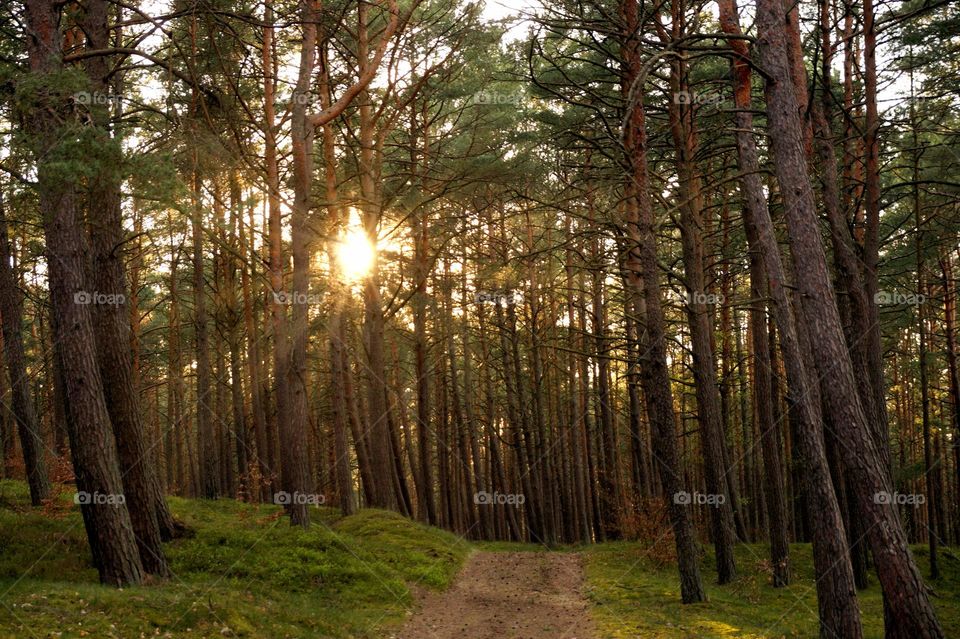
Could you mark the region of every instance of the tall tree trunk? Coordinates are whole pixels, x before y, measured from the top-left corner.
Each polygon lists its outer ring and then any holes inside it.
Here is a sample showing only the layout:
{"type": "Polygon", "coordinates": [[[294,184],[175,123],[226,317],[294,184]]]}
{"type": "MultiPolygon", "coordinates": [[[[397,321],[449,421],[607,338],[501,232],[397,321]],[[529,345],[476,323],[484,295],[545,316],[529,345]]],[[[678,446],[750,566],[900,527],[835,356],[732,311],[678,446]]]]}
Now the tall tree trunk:
{"type": "MultiPolygon", "coordinates": [[[[880,201],[881,197],[879,167],[880,142],[879,137],[880,126],[877,96],[876,29],[874,14],[874,0],[863,0],[863,29],[864,63],[863,75],[865,108],[864,141],[866,156],[864,176],[865,225],[863,244],[863,279],[867,300],[874,300],[878,291],[880,201]]],[[[868,370],[873,387],[876,406],[885,408],[885,384],[883,374],[882,348],[878,305],[872,303],[868,325],[870,329],[866,335],[867,349],[870,359],[868,370]]],[[[886,418],[886,411],[881,411],[882,422],[876,424],[873,432],[887,465],[885,472],[890,475],[888,450],[889,446],[886,418]]],[[[887,623],[887,632],[893,629],[887,623]]]]}
{"type": "Polygon", "coordinates": [[[268,442],[273,500],[277,501],[279,491],[287,488],[282,476],[282,466],[277,455],[275,433],[280,433],[281,447],[284,442],[284,434],[290,435],[290,431],[289,351],[287,317],[285,305],[282,218],[276,125],[275,121],[274,94],[277,80],[274,57],[274,36],[272,0],[266,0],[265,5],[263,44],[265,141],[265,158],[267,189],[270,286],[272,294],[270,302],[271,325],[273,340],[273,380],[275,412],[274,416],[276,427],[269,435],[268,442]]]}
{"type": "MultiPolygon", "coordinates": [[[[954,505],[960,497],[960,373],[958,375],[956,333],[956,284],[953,278],[952,261],[952,256],[949,252],[941,256],[940,263],[944,293],[944,329],[946,346],[951,405],[952,409],[951,422],[953,431],[951,448],[954,454],[954,505]]],[[[960,537],[960,526],[955,526],[955,538],[960,537]]]]}
{"type": "Polygon", "coordinates": [[[255,230],[252,207],[250,208],[248,222],[250,231],[248,239],[245,229],[247,227],[241,215],[239,221],[239,244],[245,259],[241,261],[241,287],[243,303],[243,324],[246,335],[246,366],[251,406],[252,423],[256,445],[256,456],[247,470],[252,473],[255,465],[259,485],[254,485],[251,480],[249,487],[251,496],[258,495],[261,502],[269,500],[269,480],[271,472],[268,466],[268,429],[264,397],[262,391],[262,376],[259,332],[255,314],[252,276],[254,265],[260,262],[254,243],[255,230]]]}
{"type": "Polygon", "coordinates": [[[627,233],[631,245],[626,264],[631,288],[644,302],[643,324],[640,343],[641,380],[654,439],[655,450],[675,541],[680,576],[681,598],[684,603],[702,602],[707,598],[701,580],[695,533],[689,505],[684,503],[683,494],[689,495],[682,477],[670,376],[666,360],[666,339],[657,259],[654,216],[649,189],[643,83],[645,78],[641,74],[638,4],[633,0],[623,0],[619,6],[624,27],[621,90],[627,106],[623,135],[625,158],[630,169],[625,186],[626,194],[625,208],[627,233]]]}
{"type": "MultiPolygon", "coordinates": [[[[88,270],[89,251],[76,205],[77,179],[50,162],[49,158],[58,156],[57,147],[65,137],[60,124],[67,119],[68,104],[47,94],[34,96],[36,103],[22,114],[37,160],[37,186],[46,244],[49,283],[56,341],[60,343],[69,410],[68,425],[79,499],[92,554],[102,583],[120,586],[141,583],[143,569],[129,513],[122,499],[123,485],[113,433],[98,365],[92,313],[88,304],[80,303],[89,292],[85,276],[88,270]]],[[[25,3],[28,32],[26,47],[31,71],[39,77],[53,78],[62,71],[61,51],[62,5],[50,0],[30,0],[25,3]]]]}
{"type": "MultiPolygon", "coordinates": [[[[380,287],[380,272],[379,257],[376,250],[381,215],[375,171],[374,113],[371,94],[365,87],[359,94],[359,161],[362,221],[367,240],[374,249],[374,256],[364,283],[364,317],[363,328],[367,359],[367,392],[371,461],[375,468],[387,469],[392,467],[391,449],[385,376],[386,372],[384,348],[384,318],[380,287]]],[[[358,2],[358,74],[363,77],[371,63],[369,59],[368,5],[364,2],[358,2]]],[[[374,483],[374,507],[396,510],[398,503],[393,482],[385,480],[374,483]]]]}
{"type": "Polygon", "coordinates": [[[419,206],[414,221],[414,281],[415,291],[413,299],[415,372],[417,389],[417,430],[421,493],[419,502],[421,519],[432,525],[437,525],[437,516],[434,495],[431,452],[431,373],[428,368],[427,313],[427,296],[426,287],[430,267],[429,244],[429,215],[425,206],[419,206]]]}
{"type": "Polygon", "coordinates": [[[868,528],[867,532],[890,614],[897,636],[939,637],[943,635],[916,565],[911,556],[894,506],[880,502],[879,495],[893,492],[880,452],[858,395],[851,360],[846,348],[835,297],[830,282],[802,145],[802,127],[796,107],[797,97],[791,85],[786,42],[783,27],[785,12],[781,0],[758,0],[759,49],[761,62],[769,75],[766,83],[767,113],[776,174],[784,200],[788,234],[795,271],[801,275],[796,281],[804,303],[801,308],[803,322],[809,333],[818,372],[822,379],[823,399],[839,438],[845,441],[844,461],[857,485],[856,495],[868,528]]]}
{"type": "MultiPolygon", "coordinates": [[[[788,382],[788,400],[791,406],[791,424],[795,426],[804,465],[804,494],[810,505],[815,569],[818,575],[817,588],[821,637],[863,637],[850,562],[836,558],[847,557],[848,550],[838,503],[833,488],[825,451],[816,384],[810,386],[811,373],[806,369],[792,309],[787,297],[784,269],[760,176],[750,103],[750,71],[748,50],[742,39],[735,0],[721,0],[718,4],[723,31],[732,36],[729,42],[736,56],[733,66],[736,141],[741,174],[740,182],[745,198],[745,222],[749,229],[748,238],[756,241],[750,250],[757,250],[763,262],[778,329],[788,382]]],[[[785,74],[780,78],[781,88],[791,89],[785,74]]],[[[781,51],[781,65],[786,65],[785,54],[781,51]]],[[[797,138],[798,151],[803,147],[797,138]]]]}
{"type": "Polygon", "coordinates": [[[212,382],[208,327],[206,285],[203,254],[203,229],[202,182],[195,154],[194,161],[192,192],[192,248],[194,323],[194,340],[196,352],[196,388],[198,464],[200,479],[201,497],[213,499],[220,497],[219,455],[211,405],[214,400],[211,390],[212,382]]]}
{"type": "MultiPolygon", "coordinates": [[[[921,422],[923,445],[924,475],[927,492],[927,535],[931,579],[938,579],[940,575],[938,556],[939,535],[942,531],[938,526],[936,514],[936,506],[938,498],[938,469],[933,458],[930,416],[929,379],[928,370],[928,338],[925,304],[921,303],[917,306],[918,362],[921,405],[921,422]]],[[[920,174],[916,130],[914,126],[913,180],[912,193],[915,221],[917,284],[918,295],[922,297],[926,292],[926,269],[924,257],[924,222],[922,215],[919,187],[920,174]]],[[[913,115],[913,103],[911,102],[911,115],[913,115]]]]}
{"type": "MultiPolygon", "coordinates": [[[[609,339],[607,335],[604,282],[606,271],[605,264],[601,261],[598,233],[591,242],[592,280],[592,312],[590,316],[597,374],[594,378],[595,393],[597,409],[596,422],[598,427],[597,452],[600,532],[602,541],[615,541],[621,537],[620,524],[620,506],[616,446],[610,377],[610,354],[609,339]]],[[[590,221],[593,222],[593,210],[591,204],[590,221]]],[[[588,193],[588,201],[592,200],[588,193]]]]}
{"type": "MultiPolygon", "coordinates": [[[[328,322],[331,363],[331,393],[333,410],[334,466],[340,509],[344,515],[354,514],[357,508],[356,495],[354,489],[347,433],[350,416],[350,408],[347,397],[348,376],[352,374],[348,362],[349,352],[343,340],[344,332],[341,326],[345,319],[347,291],[345,287],[334,284],[333,304],[328,322]]],[[[322,126],[322,136],[328,233],[331,238],[337,237],[345,223],[337,189],[334,129],[330,122],[322,126]]],[[[326,43],[320,46],[320,62],[322,66],[319,91],[322,109],[329,109],[331,102],[330,72],[326,43]]],[[[331,240],[326,248],[331,271],[330,279],[333,284],[339,282],[340,278],[335,245],[331,240]]]]}
{"type": "Polygon", "coordinates": [[[750,221],[745,225],[750,247],[750,275],[752,304],[749,317],[754,367],[753,386],[765,473],[765,490],[768,521],[768,532],[771,548],[772,582],[774,587],[783,587],[790,583],[789,541],[786,499],[780,445],[779,424],[774,418],[772,388],[772,374],[765,304],[766,292],[766,273],[757,246],[759,240],[755,224],[750,221]]]}
{"type": "Polygon", "coordinates": [[[179,495],[186,494],[186,485],[185,454],[183,448],[186,426],[184,415],[184,387],[182,373],[180,338],[179,261],[179,248],[171,242],[172,259],[170,263],[169,294],[170,300],[167,337],[168,348],[167,353],[167,391],[169,420],[165,447],[167,455],[167,479],[168,489],[179,495]]]}
{"type": "Polygon", "coordinates": [[[292,496],[286,507],[292,524],[308,528],[310,520],[307,503],[295,498],[299,495],[307,496],[309,490],[309,465],[307,455],[308,404],[307,391],[307,361],[310,252],[311,241],[308,220],[312,203],[313,146],[314,130],[306,121],[306,110],[315,64],[319,14],[316,0],[301,0],[301,12],[303,34],[298,79],[293,95],[291,143],[293,160],[294,199],[291,217],[291,238],[293,258],[293,286],[289,296],[292,307],[292,335],[287,384],[290,415],[280,424],[286,428],[281,431],[281,468],[283,489],[292,496]]]}
{"type": "MultiPolygon", "coordinates": [[[[50,496],[50,484],[47,474],[44,451],[45,447],[30,388],[22,334],[23,310],[23,296],[17,285],[17,278],[14,268],[15,261],[9,240],[4,203],[0,194],[0,317],[2,321],[3,352],[10,382],[12,413],[15,420],[25,467],[32,505],[39,506],[50,496]]],[[[5,453],[13,448],[12,437],[5,446],[5,453]]]]}
{"type": "MultiPolygon", "coordinates": [[[[461,316],[460,333],[462,337],[463,363],[463,406],[473,473],[473,484],[477,492],[485,490],[491,484],[484,473],[484,464],[480,453],[478,440],[479,422],[476,414],[475,401],[476,388],[474,384],[469,314],[465,309],[461,316]]],[[[491,540],[494,536],[493,521],[493,509],[480,504],[478,511],[480,528],[478,537],[491,540]]],[[[461,272],[461,300],[466,301],[468,293],[467,272],[464,268],[461,272]]],[[[462,264],[468,264],[467,243],[464,242],[462,264]]]]}
{"type": "Polygon", "coordinates": [[[233,430],[237,463],[238,493],[241,499],[247,501],[252,499],[250,483],[250,459],[254,447],[249,436],[248,421],[253,411],[247,411],[244,399],[244,385],[243,374],[244,362],[241,329],[244,320],[238,295],[238,271],[244,269],[238,258],[246,253],[239,234],[239,229],[243,224],[243,210],[242,195],[238,176],[235,170],[231,170],[229,178],[230,202],[228,244],[229,251],[226,257],[227,279],[226,285],[229,356],[230,362],[230,384],[233,430]]]}
{"type": "Polygon", "coordinates": [[[119,184],[112,183],[106,175],[100,175],[93,183],[89,194],[88,219],[93,260],[90,281],[96,296],[108,295],[114,302],[92,304],[93,324],[106,403],[116,440],[127,505],[137,539],[144,568],[151,574],[169,576],[169,570],[161,544],[161,519],[164,538],[171,539],[174,533],[173,524],[148,450],[137,388],[134,383],[132,357],[129,349],[131,328],[125,299],[126,285],[121,249],[123,238],[119,184]]]}
{"type": "MultiPolygon", "coordinates": [[[[116,440],[127,503],[145,569],[151,574],[167,576],[169,572],[160,539],[171,539],[174,534],[174,525],[147,445],[131,348],[133,340],[126,297],[127,285],[122,246],[125,240],[122,219],[120,177],[113,166],[102,165],[88,187],[87,220],[91,240],[92,258],[91,284],[98,295],[106,292],[116,303],[95,303],[93,307],[94,327],[105,398],[116,440]]],[[[95,0],[85,5],[81,20],[89,49],[100,50],[109,48],[108,11],[111,5],[104,0],[95,0]]],[[[94,57],[84,63],[95,91],[108,94],[111,67],[109,57],[94,57]]],[[[92,115],[105,148],[113,148],[119,153],[118,143],[111,138],[108,108],[94,106],[92,115]]]]}
{"type": "MultiPolygon", "coordinates": [[[[680,225],[687,299],[685,305],[691,337],[694,382],[696,395],[707,491],[716,497],[716,505],[710,508],[710,514],[719,584],[730,583],[737,576],[734,552],[735,535],[732,509],[726,485],[726,466],[723,454],[724,431],[721,419],[719,390],[717,385],[712,337],[712,326],[704,266],[703,230],[704,225],[700,178],[694,166],[697,148],[692,109],[683,107],[679,100],[671,100],[669,109],[671,130],[675,149],[675,163],[679,177],[681,218],[680,225]]],[[[671,87],[675,95],[688,91],[684,66],[678,62],[672,64],[671,87]]]]}

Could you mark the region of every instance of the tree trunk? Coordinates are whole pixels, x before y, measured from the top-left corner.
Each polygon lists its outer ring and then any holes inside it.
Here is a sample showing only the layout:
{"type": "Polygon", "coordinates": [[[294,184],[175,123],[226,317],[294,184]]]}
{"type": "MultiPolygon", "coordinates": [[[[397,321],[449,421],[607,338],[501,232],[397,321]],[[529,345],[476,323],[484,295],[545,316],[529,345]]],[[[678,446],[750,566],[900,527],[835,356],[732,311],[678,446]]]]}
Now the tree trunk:
{"type": "Polygon", "coordinates": [[[251,206],[248,222],[250,231],[248,239],[245,230],[246,226],[242,217],[238,218],[240,250],[246,258],[241,263],[241,284],[243,307],[243,324],[246,335],[246,364],[254,437],[256,444],[256,455],[246,471],[253,473],[256,467],[257,484],[250,480],[249,487],[251,497],[258,494],[260,501],[269,501],[269,480],[271,472],[268,466],[268,439],[265,399],[262,392],[262,377],[260,347],[261,338],[255,316],[252,286],[252,269],[260,260],[254,245],[255,228],[253,220],[253,210],[251,206]]]}
{"type": "Polygon", "coordinates": [[[427,334],[427,297],[426,286],[430,268],[429,243],[429,217],[425,208],[421,206],[414,220],[414,283],[416,290],[413,299],[415,371],[417,388],[417,426],[419,465],[421,477],[420,482],[422,489],[419,502],[421,519],[432,525],[437,525],[437,517],[433,486],[431,450],[431,373],[428,369],[427,360],[428,347],[427,334]]]}
{"type": "Polygon", "coordinates": [[[644,318],[640,343],[641,380],[654,439],[655,450],[675,541],[680,576],[681,598],[685,604],[707,600],[701,579],[694,527],[689,504],[683,503],[689,495],[682,477],[670,378],[666,360],[667,350],[657,259],[654,215],[650,196],[646,154],[647,148],[640,56],[638,6],[634,0],[623,0],[620,5],[621,17],[625,26],[623,52],[621,90],[628,105],[623,134],[625,158],[630,170],[625,182],[626,196],[625,209],[627,234],[631,245],[626,264],[630,285],[644,301],[644,318]]]}
{"type": "MultiPolygon", "coordinates": [[[[704,270],[703,217],[700,178],[694,167],[697,148],[692,109],[686,108],[676,100],[672,100],[668,109],[675,152],[675,163],[679,177],[680,209],[681,213],[680,226],[687,298],[684,304],[690,330],[693,362],[693,372],[707,491],[716,498],[716,505],[709,507],[719,584],[729,583],[737,577],[734,554],[735,534],[732,508],[726,485],[726,465],[723,454],[724,434],[720,408],[720,396],[716,378],[709,297],[704,270]]],[[[688,89],[683,65],[674,61],[671,76],[671,88],[676,96],[688,89]]]]}
{"type": "MultiPolygon", "coordinates": [[[[125,293],[127,286],[122,247],[125,240],[122,219],[120,182],[114,166],[102,165],[88,187],[87,218],[93,259],[89,280],[97,295],[106,293],[115,303],[95,303],[92,307],[100,370],[104,386],[105,398],[116,440],[128,508],[138,543],[144,568],[151,574],[168,577],[169,571],[160,540],[174,537],[174,523],[165,501],[146,441],[131,349],[132,333],[125,293]]],[[[108,11],[110,4],[104,0],[95,0],[85,5],[81,20],[91,50],[109,49],[108,11]]],[[[97,56],[85,62],[85,67],[96,92],[110,92],[110,59],[97,56]]],[[[105,148],[117,145],[111,138],[108,108],[93,106],[92,115],[105,148]]]]}
{"type": "MultiPolygon", "coordinates": [[[[57,340],[63,347],[61,352],[68,401],[70,437],[78,494],[88,539],[101,582],[118,586],[137,584],[143,580],[143,570],[129,513],[123,501],[123,484],[111,425],[98,366],[92,314],[88,304],[82,303],[90,293],[85,278],[89,253],[76,205],[77,178],[48,159],[59,156],[57,146],[65,137],[61,128],[69,105],[48,95],[36,95],[37,103],[23,114],[27,130],[32,136],[34,154],[38,159],[37,176],[46,247],[52,311],[57,340]]],[[[53,77],[61,71],[61,4],[48,0],[31,0],[25,3],[27,28],[31,34],[26,43],[31,71],[39,76],[53,77]]]]}
{"type": "Polygon", "coordinates": [[[844,449],[844,461],[857,485],[856,495],[868,529],[868,535],[893,624],[900,636],[931,638],[943,636],[918,570],[911,556],[894,505],[882,503],[881,495],[892,491],[878,446],[858,395],[851,360],[847,351],[835,298],[830,282],[802,145],[802,126],[796,109],[797,99],[791,85],[786,42],[783,30],[785,12],[780,0],[758,0],[759,57],[769,76],[766,83],[767,113],[776,174],[784,199],[787,227],[798,287],[803,299],[802,320],[808,331],[819,374],[823,380],[824,404],[831,416],[830,422],[840,429],[837,436],[848,444],[844,449]]]}
{"type": "MultiPolygon", "coordinates": [[[[950,252],[940,257],[940,263],[944,293],[944,329],[946,345],[952,414],[951,418],[953,433],[951,448],[954,454],[954,505],[960,497],[960,374],[958,374],[956,337],[956,285],[953,279],[952,258],[950,252]]],[[[955,538],[960,537],[960,525],[955,530],[955,538]]]]}
{"type": "Polygon", "coordinates": [[[309,492],[309,465],[307,455],[308,404],[307,387],[308,308],[310,301],[310,253],[311,241],[308,220],[312,203],[313,146],[314,130],[306,121],[306,108],[314,69],[317,46],[318,13],[316,0],[301,0],[301,11],[303,35],[298,80],[293,95],[291,143],[293,160],[294,199],[291,217],[291,238],[293,258],[293,286],[288,298],[292,306],[292,335],[287,384],[290,415],[281,423],[281,469],[283,490],[292,497],[286,506],[292,524],[308,528],[310,521],[307,503],[297,499],[299,495],[306,496],[309,492]]]}
{"type": "Polygon", "coordinates": [[[282,463],[277,455],[275,433],[280,433],[281,449],[290,433],[289,344],[284,285],[284,269],[280,185],[274,104],[273,104],[276,81],[274,63],[274,33],[272,0],[266,0],[265,8],[263,47],[265,139],[265,155],[268,211],[269,261],[271,296],[270,302],[271,326],[273,337],[273,381],[276,428],[269,435],[267,440],[270,461],[272,500],[277,503],[280,490],[286,490],[286,483],[282,477],[282,463]]]}
{"type": "Polygon", "coordinates": [[[749,223],[745,224],[750,248],[750,273],[752,305],[750,311],[750,323],[754,368],[754,393],[765,473],[764,483],[768,521],[768,532],[771,548],[772,582],[774,587],[782,587],[790,584],[789,544],[787,510],[780,446],[779,423],[774,420],[771,365],[765,301],[766,295],[766,273],[757,247],[758,237],[755,224],[749,223]]]}
{"type": "MultiPolygon", "coordinates": [[[[388,411],[386,400],[384,337],[384,318],[380,287],[379,257],[374,249],[374,258],[363,284],[364,310],[363,332],[367,358],[367,393],[371,462],[376,469],[388,469],[392,467],[388,411]]],[[[374,162],[375,153],[372,94],[364,88],[359,95],[359,161],[362,220],[368,243],[375,248],[378,240],[380,214],[374,162]]],[[[369,66],[368,6],[363,1],[358,4],[358,73],[362,78],[369,66]]],[[[397,510],[398,502],[392,481],[377,481],[374,485],[374,507],[397,510]]]]}
{"type": "Polygon", "coordinates": [[[195,158],[192,191],[193,203],[192,237],[193,245],[192,263],[193,271],[194,339],[196,354],[196,388],[198,464],[200,475],[201,497],[214,500],[220,496],[219,453],[215,433],[211,403],[214,399],[211,393],[211,370],[203,252],[203,211],[201,199],[202,182],[195,158]]]}
{"type": "MultiPolygon", "coordinates": [[[[804,492],[810,507],[821,636],[825,638],[839,636],[853,639],[863,637],[850,562],[836,559],[849,556],[841,517],[826,458],[816,385],[810,386],[810,373],[806,369],[793,313],[786,293],[783,267],[760,176],[750,108],[750,71],[748,50],[740,35],[736,4],[733,0],[724,0],[718,3],[723,31],[732,36],[729,42],[736,55],[733,66],[736,138],[741,175],[740,182],[744,195],[745,224],[749,227],[748,238],[757,240],[750,250],[758,250],[766,272],[767,283],[772,299],[787,376],[791,424],[795,426],[805,468],[804,492]]],[[[790,89],[786,73],[780,80],[782,88],[790,89]]],[[[786,65],[785,54],[781,51],[781,65],[786,65]]],[[[796,143],[799,151],[802,147],[798,132],[796,143]]]]}
{"type": "MultiPolygon", "coordinates": [[[[44,451],[45,447],[31,394],[22,334],[23,310],[23,296],[18,287],[14,267],[15,261],[9,240],[3,200],[0,195],[0,317],[2,321],[3,350],[11,388],[11,407],[16,426],[25,467],[32,505],[39,506],[50,496],[50,484],[47,474],[44,451]]],[[[13,449],[13,442],[11,437],[5,445],[4,454],[13,449]]]]}

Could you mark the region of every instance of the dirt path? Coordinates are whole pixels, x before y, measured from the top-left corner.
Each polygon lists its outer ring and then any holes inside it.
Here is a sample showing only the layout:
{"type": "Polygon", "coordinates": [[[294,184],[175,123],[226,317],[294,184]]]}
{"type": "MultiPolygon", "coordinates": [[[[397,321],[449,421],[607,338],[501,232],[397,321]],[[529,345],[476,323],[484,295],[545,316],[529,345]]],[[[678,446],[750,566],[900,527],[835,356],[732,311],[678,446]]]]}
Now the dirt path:
{"type": "Polygon", "coordinates": [[[581,556],[572,553],[504,552],[477,552],[471,556],[452,587],[446,592],[428,594],[422,603],[422,608],[393,636],[400,639],[592,639],[595,635],[582,592],[583,573],[581,556]]]}

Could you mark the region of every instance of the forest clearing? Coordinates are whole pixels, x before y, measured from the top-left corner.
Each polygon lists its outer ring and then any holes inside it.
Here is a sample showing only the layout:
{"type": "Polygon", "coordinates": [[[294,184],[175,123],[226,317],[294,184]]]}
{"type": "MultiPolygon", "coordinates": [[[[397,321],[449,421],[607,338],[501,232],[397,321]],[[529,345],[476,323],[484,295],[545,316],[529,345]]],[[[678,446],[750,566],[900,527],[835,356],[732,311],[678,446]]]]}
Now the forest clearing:
{"type": "Polygon", "coordinates": [[[960,378],[957,343],[960,197],[960,3],[941,0],[484,0],[10,0],[0,13],[0,637],[392,637],[397,639],[778,637],[944,639],[960,635],[960,378]]]}

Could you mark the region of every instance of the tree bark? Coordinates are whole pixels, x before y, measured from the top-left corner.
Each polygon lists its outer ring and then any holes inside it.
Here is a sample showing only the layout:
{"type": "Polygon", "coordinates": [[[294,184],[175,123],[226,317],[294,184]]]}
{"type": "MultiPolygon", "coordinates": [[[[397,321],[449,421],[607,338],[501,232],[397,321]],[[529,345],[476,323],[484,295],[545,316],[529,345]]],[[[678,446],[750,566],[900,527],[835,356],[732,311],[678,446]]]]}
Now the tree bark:
{"type": "Polygon", "coordinates": [[[625,220],[630,246],[626,264],[630,285],[644,301],[644,316],[640,342],[641,380],[654,439],[655,452],[675,541],[680,576],[681,598],[684,603],[705,602],[706,596],[701,580],[698,553],[690,507],[684,503],[683,494],[689,495],[682,476],[670,377],[666,359],[666,340],[657,260],[654,216],[649,190],[643,85],[638,37],[639,31],[638,6],[635,0],[622,0],[620,10],[624,28],[621,90],[626,101],[626,113],[622,135],[626,164],[629,168],[625,186],[625,220]]]}
{"type": "MultiPolygon", "coordinates": [[[[36,103],[23,114],[27,131],[31,134],[34,154],[38,160],[37,181],[46,245],[48,272],[56,341],[60,344],[68,399],[70,439],[79,500],[89,543],[102,583],[120,586],[142,582],[143,570],[129,513],[122,500],[123,486],[115,442],[98,365],[92,314],[88,304],[81,303],[89,292],[85,276],[88,271],[89,250],[76,206],[77,177],[49,159],[64,138],[61,125],[70,106],[46,93],[34,96],[36,103]],[[113,502],[103,504],[101,496],[113,502]]],[[[62,70],[62,5],[50,0],[30,0],[25,3],[28,35],[26,44],[31,72],[50,81],[62,70]]]]}
{"type": "MultiPolygon", "coordinates": [[[[724,0],[718,3],[722,30],[731,36],[729,43],[735,54],[732,71],[734,87],[736,139],[741,175],[740,182],[744,197],[745,222],[749,230],[747,237],[756,241],[751,250],[758,251],[763,263],[777,323],[788,383],[791,424],[796,427],[797,439],[806,469],[804,476],[804,492],[810,508],[820,623],[820,637],[863,637],[850,563],[836,558],[847,557],[848,550],[838,503],[833,488],[825,451],[816,384],[810,385],[811,373],[807,370],[792,309],[787,296],[784,270],[760,176],[750,103],[750,78],[749,53],[741,35],[735,0],[724,0]]],[[[788,87],[786,74],[780,78],[781,88],[788,87]]],[[[803,148],[797,131],[797,151],[803,148]]],[[[781,64],[786,66],[785,54],[781,53],[781,64]]]]}
{"type": "MultiPolygon", "coordinates": [[[[687,299],[684,304],[690,330],[694,382],[707,491],[718,498],[717,505],[709,507],[719,584],[729,583],[736,578],[736,565],[734,555],[735,534],[732,506],[726,486],[726,465],[723,454],[723,428],[712,341],[712,326],[704,266],[703,230],[704,225],[700,178],[694,166],[697,148],[692,109],[683,107],[679,100],[671,100],[669,108],[670,123],[675,152],[675,164],[679,178],[681,241],[687,299]]],[[[673,62],[670,87],[675,96],[688,89],[684,67],[680,62],[673,62]]]]}
{"type": "MultiPolygon", "coordinates": [[[[12,413],[15,420],[25,467],[32,505],[39,506],[50,496],[50,482],[47,474],[44,450],[45,446],[31,393],[22,333],[23,311],[23,296],[18,287],[13,252],[9,241],[4,202],[0,195],[0,317],[2,321],[3,351],[10,382],[12,413]]],[[[13,449],[13,442],[11,437],[5,447],[4,454],[13,449]]]]}
{"type": "Polygon", "coordinates": [[[803,150],[801,121],[796,110],[797,98],[791,85],[786,42],[783,30],[785,12],[780,0],[758,0],[759,57],[768,75],[765,89],[769,129],[776,173],[784,199],[788,235],[796,273],[801,274],[796,280],[803,302],[801,309],[822,384],[824,405],[831,415],[830,422],[840,429],[837,437],[845,442],[844,461],[857,485],[856,496],[868,528],[867,532],[894,627],[905,636],[929,638],[944,636],[916,565],[911,556],[895,508],[878,497],[883,493],[891,494],[892,490],[881,455],[858,394],[852,365],[843,335],[835,298],[830,282],[803,150]]]}

